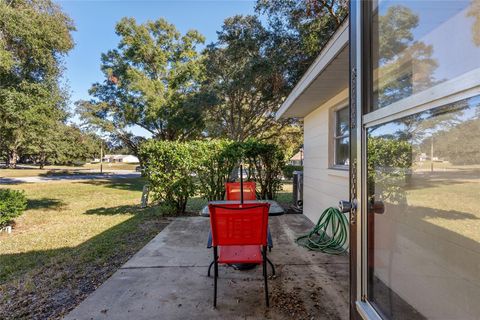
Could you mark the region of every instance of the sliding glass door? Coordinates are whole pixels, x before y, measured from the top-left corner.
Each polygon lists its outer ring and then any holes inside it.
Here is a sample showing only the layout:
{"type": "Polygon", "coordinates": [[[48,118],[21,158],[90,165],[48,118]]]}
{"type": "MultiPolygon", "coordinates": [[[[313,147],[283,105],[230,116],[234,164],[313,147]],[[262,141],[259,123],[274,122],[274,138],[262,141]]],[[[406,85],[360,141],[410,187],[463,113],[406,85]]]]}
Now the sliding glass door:
{"type": "Polygon", "coordinates": [[[424,1],[379,1],[352,1],[355,8],[353,22],[358,43],[352,47],[352,63],[356,78],[355,89],[352,96],[356,126],[354,136],[357,142],[353,154],[358,163],[352,179],[359,205],[356,214],[356,267],[353,281],[356,312],[365,317],[392,319],[479,319],[480,312],[480,0],[424,1]]]}

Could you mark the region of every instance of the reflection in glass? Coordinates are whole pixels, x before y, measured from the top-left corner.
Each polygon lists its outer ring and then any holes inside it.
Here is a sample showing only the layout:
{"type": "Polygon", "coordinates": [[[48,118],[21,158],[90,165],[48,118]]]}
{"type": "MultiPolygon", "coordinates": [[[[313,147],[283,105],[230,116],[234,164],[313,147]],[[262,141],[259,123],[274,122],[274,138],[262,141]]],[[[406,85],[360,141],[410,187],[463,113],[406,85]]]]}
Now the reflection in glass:
{"type": "Polygon", "coordinates": [[[336,139],[336,147],[335,145],[336,153],[335,164],[338,165],[348,165],[349,161],[349,138],[345,137],[340,139],[336,139]]]}
{"type": "Polygon", "coordinates": [[[439,84],[459,77],[480,70],[480,4],[480,0],[455,0],[435,1],[429,0],[415,1],[386,0],[375,1],[372,24],[373,89],[374,93],[373,110],[381,108],[415,94],[429,89],[439,84]]]}
{"type": "Polygon", "coordinates": [[[477,319],[480,314],[480,111],[480,95],[368,129],[367,178],[369,206],[368,219],[368,296],[374,307],[384,316],[391,319],[477,319]],[[386,208],[383,214],[375,213],[372,207],[381,201],[386,208]]]}
{"type": "Polygon", "coordinates": [[[341,166],[347,166],[349,163],[349,107],[345,107],[335,112],[335,125],[334,144],[335,152],[334,161],[334,165],[341,166]]]}

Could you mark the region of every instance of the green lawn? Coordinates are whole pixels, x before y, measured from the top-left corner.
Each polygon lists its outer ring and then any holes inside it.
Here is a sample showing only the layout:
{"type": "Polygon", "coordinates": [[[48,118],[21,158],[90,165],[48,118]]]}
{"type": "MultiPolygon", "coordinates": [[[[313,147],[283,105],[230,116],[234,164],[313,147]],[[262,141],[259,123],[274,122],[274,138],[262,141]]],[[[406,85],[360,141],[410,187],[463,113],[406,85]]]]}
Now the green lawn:
{"type": "MultiPolygon", "coordinates": [[[[73,308],[167,225],[170,220],[163,216],[158,207],[143,209],[139,207],[144,179],[131,179],[78,181],[15,184],[6,187],[24,190],[28,199],[28,209],[22,216],[16,219],[13,233],[9,235],[5,233],[0,233],[0,319],[58,318],[73,308]]],[[[200,198],[194,198],[189,201],[186,209],[194,215],[208,202],[200,198]]],[[[285,182],[283,190],[278,195],[278,201],[283,204],[291,203],[291,183],[285,182]]]]}
{"type": "MultiPolygon", "coordinates": [[[[100,171],[100,166],[99,162],[94,164],[86,164],[82,166],[46,166],[42,169],[35,166],[29,166],[27,167],[19,165],[19,169],[8,169],[4,168],[0,169],[0,178],[28,177],[35,176],[67,175],[72,174],[98,174],[100,171]]],[[[103,163],[103,171],[107,172],[115,170],[134,170],[139,164],[117,163],[103,163]]]]}
{"type": "Polygon", "coordinates": [[[282,186],[282,190],[280,190],[277,194],[276,200],[284,207],[288,207],[293,204],[293,182],[288,180],[283,182],[282,186]]]}
{"type": "Polygon", "coordinates": [[[0,319],[14,319],[38,317],[43,318],[57,318],[72,308],[104,281],[120,266],[164,228],[168,222],[155,207],[140,210],[139,206],[143,182],[140,178],[128,180],[63,182],[55,182],[13,185],[8,187],[25,190],[29,202],[27,212],[16,220],[15,228],[12,234],[0,233],[0,319]]]}

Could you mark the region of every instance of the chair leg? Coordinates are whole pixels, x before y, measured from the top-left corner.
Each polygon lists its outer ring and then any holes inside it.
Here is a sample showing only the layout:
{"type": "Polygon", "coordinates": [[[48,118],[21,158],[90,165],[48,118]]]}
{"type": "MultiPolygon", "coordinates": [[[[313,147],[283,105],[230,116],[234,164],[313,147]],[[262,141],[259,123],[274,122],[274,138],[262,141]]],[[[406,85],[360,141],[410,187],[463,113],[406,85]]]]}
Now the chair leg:
{"type": "Polygon", "coordinates": [[[215,262],[215,260],[213,260],[210,264],[208,270],[208,277],[210,277],[211,271],[211,269],[215,262]]]}
{"type": "Polygon", "coordinates": [[[273,264],[270,260],[271,259],[266,258],[267,261],[270,265],[272,269],[272,275],[275,275],[275,268],[273,264]]]}
{"type": "Polygon", "coordinates": [[[213,301],[214,308],[216,308],[217,300],[217,288],[218,270],[218,264],[217,247],[214,247],[214,303],[213,301]]]}
{"type": "Polygon", "coordinates": [[[266,306],[269,307],[269,301],[268,286],[267,267],[267,248],[265,247],[263,247],[263,264],[262,262],[263,268],[263,274],[264,280],[265,292],[266,306]]]}

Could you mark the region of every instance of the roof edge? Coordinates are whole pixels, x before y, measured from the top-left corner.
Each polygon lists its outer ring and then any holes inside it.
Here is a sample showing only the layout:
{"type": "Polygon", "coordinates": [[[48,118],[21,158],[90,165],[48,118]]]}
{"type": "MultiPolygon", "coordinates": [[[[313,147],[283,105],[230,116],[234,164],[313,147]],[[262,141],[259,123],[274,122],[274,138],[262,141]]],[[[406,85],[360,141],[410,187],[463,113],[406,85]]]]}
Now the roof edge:
{"type": "Polygon", "coordinates": [[[343,49],[347,45],[349,40],[348,27],[349,25],[348,18],[346,18],[332,36],[322,49],[317,57],[287,97],[280,107],[275,116],[277,120],[283,117],[288,110],[293,106],[296,101],[301,95],[315,80],[335,58],[343,49]]]}

